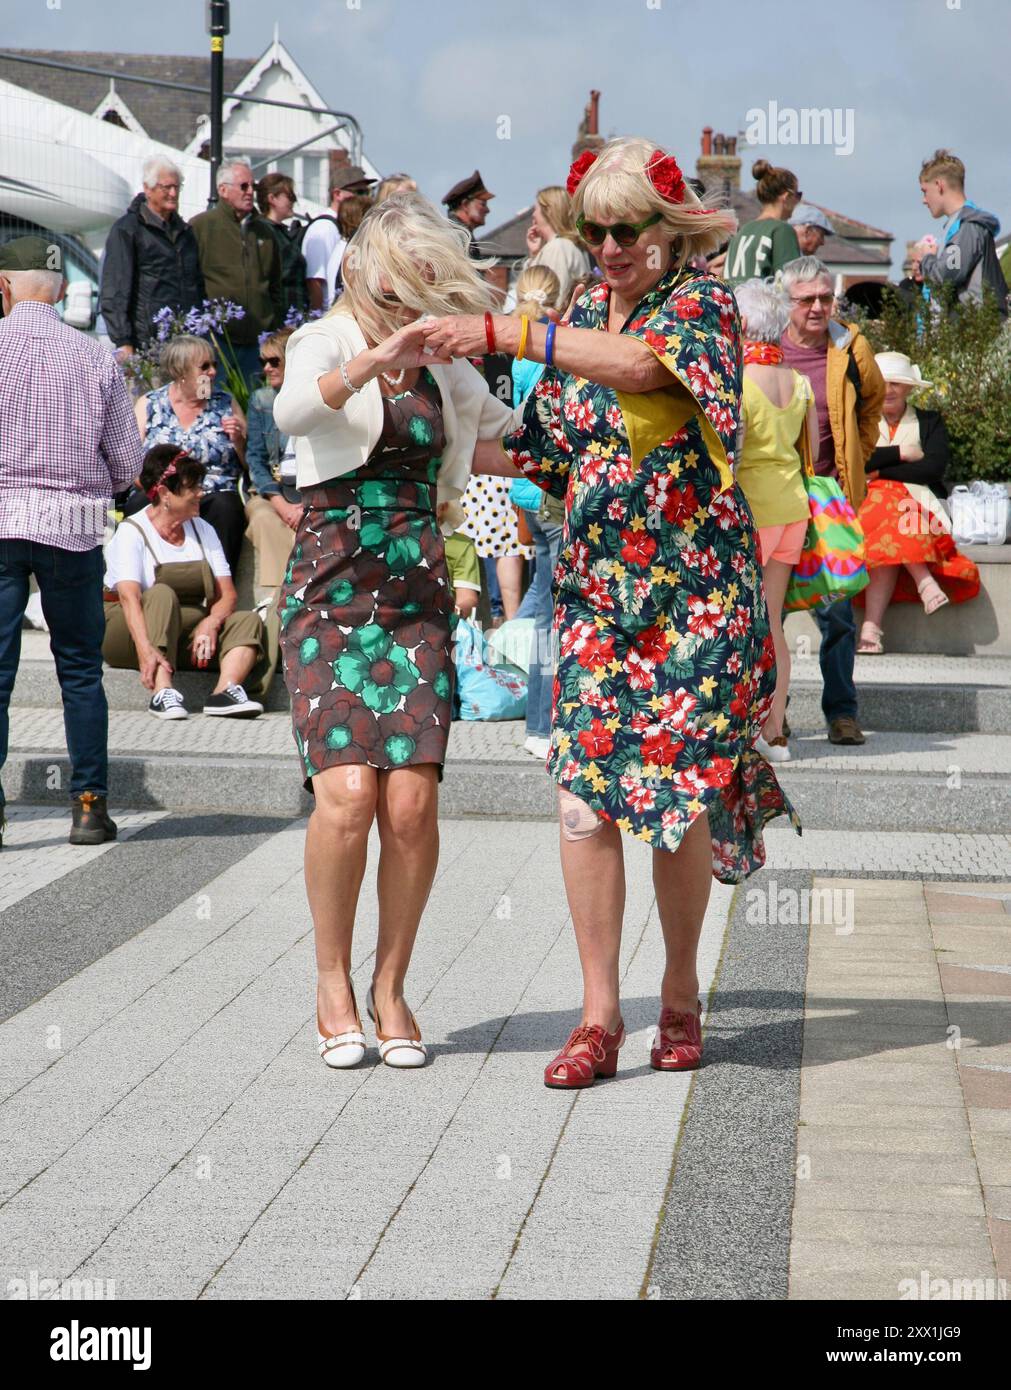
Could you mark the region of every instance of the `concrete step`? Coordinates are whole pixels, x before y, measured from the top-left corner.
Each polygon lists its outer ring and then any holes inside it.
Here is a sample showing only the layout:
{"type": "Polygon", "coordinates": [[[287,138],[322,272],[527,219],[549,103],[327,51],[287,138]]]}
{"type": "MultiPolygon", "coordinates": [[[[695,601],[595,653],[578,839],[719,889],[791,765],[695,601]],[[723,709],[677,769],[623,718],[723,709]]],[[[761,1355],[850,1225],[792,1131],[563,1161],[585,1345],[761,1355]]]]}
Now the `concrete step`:
{"type": "MultiPolygon", "coordinates": [[[[776,771],[807,828],[939,832],[972,831],[1006,835],[1011,823],[1011,736],[870,732],[865,746],[836,749],[820,734],[794,739],[795,760],[776,771]]],[[[141,809],[295,815],[305,814],[313,804],[302,788],[287,715],[276,713],[248,722],[194,718],[186,723],[163,723],[133,712],[113,712],[110,722],[110,782],[114,803],[141,809]]],[[[554,818],[554,785],[539,762],[523,751],[524,725],[510,724],[454,724],[440,802],[441,813],[451,817],[554,818]]],[[[11,751],[2,777],[8,800],[33,803],[65,802],[69,771],[58,713],[11,709],[11,751]]]]}
{"type": "MultiPolygon", "coordinates": [[[[1011,657],[932,656],[913,654],[892,654],[879,657],[857,657],[856,674],[862,724],[873,729],[931,733],[1011,733],[1011,657]]],[[[22,658],[11,704],[26,708],[45,710],[59,709],[62,700],[46,633],[26,631],[23,635],[22,658]]],[[[793,656],[789,720],[795,730],[817,732],[825,726],[820,706],[822,685],[816,654],[793,656]]],[[[106,669],[104,683],[111,710],[145,711],[150,698],[135,672],[106,669]]],[[[177,684],[192,711],[200,708],[214,681],[206,674],[179,672],[177,684]]],[[[265,702],[268,711],[285,711],[290,707],[286,688],[278,675],[265,702]]]]}

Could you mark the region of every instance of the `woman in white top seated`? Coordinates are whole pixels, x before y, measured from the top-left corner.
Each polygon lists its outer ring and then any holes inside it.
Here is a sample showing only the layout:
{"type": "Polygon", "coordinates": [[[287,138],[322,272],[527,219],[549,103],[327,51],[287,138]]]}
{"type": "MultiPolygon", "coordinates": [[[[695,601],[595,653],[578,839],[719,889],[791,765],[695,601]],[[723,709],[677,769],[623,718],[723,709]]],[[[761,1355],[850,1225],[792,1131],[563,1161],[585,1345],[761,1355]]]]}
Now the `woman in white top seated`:
{"type": "Polygon", "coordinates": [[[172,683],[176,669],[219,670],[219,677],[203,708],[204,715],[250,718],[263,713],[263,705],[248,696],[243,685],[259,662],[260,684],[269,683],[261,623],[256,613],[236,612],[236,591],[222,546],[214,528],[199,516],[205,465],[171,445],[158,445],[146,453],[140,481],[151,505],[122,522],[106,548],[104,660],[112,667],[139,670],[143,685],[153,692],[148,712],[162,719],[184,719],[189,717],[181,694],[172,683]]]}
{"type": "Polygon", "coordinates": [[[420,1067],[427,1057],[419,1029],[404,997],[405,976],[438,861],[437,792],[449,734],[455,676],[452,653],[455,596],[446,565],[444,541],[457,524],[444,505],[458,501],[467,483],[477,439],[499,439],[514,417],[467,359],[451,360],[426,350],[423,314],[490,313],[495,299],[480,273],[485,263],[468,258],[469,235],[416,193],[396,194],[367,213],[343,258],[344,295],[327,315],[300,328],[287,343],[285,380],[273,406],[277,429],[296,438],[297,482],[304,508],[280,602],[285,677],[291,698],[295,741],[315,807],[307,832],[305,878],[316,934],[318,1048],[328,1067],[353,1067],[365,1056],[365,1039],[350,978],[353,931],[371,824],[379,825],[378,938],[369,1007],[383,1060],[390,1066],[420,1067]]]}
{"type": "Polygon", "coordinates": [[[577,284],[590,281],[593,265],[591,257],[580,241],[571,210],[571,199],[566,189],[560,186],[547,186],[537,193],[527,237],[527,244],[530,254],[525,268],[541,264],[553,271],[562,286],[559,304],[567,305],[577,284]]]}

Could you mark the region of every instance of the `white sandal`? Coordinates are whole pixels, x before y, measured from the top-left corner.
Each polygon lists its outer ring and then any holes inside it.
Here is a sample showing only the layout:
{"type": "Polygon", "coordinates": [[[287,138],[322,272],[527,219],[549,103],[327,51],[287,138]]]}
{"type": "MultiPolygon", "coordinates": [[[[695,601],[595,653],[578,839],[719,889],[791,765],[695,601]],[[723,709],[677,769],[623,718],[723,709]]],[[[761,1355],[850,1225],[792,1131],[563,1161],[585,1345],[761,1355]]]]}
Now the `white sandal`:
{"type": "Polygon", "coordinates": [[[317,1033],[319,1054],[326,1065],[334,1069],[346,1069],[358,1065],[364,1058],[367,1044],[352,986],[351,992],[354,1005],[357,1028],[328,1037],[321,1032],[319,1016],[317,1010],[317,1033]]]}
{"type": "Polygon", "coordinates": [[[917,586],[917,592],[925,612],[928,616],[949,604],[950,600],[932,575],[928,575],[917,586]],[[925,597],[925,591],[930,590],[932,585],[932,591],[929,597],[925,597]]]}
{"type": "Polygon", "coordinates": [[[367,1013],[375,1024],[379,1055],[386,1065],[397,1068],[412,1068],[424,1066],[427,1059],[427,1049],[422,1041],[419,1027],[412,1012],[413,1036],[409,1038],[387,1035],[382,1032],[375,1004],[373,988],[370,984],[367,1000],[367,1013]]]}

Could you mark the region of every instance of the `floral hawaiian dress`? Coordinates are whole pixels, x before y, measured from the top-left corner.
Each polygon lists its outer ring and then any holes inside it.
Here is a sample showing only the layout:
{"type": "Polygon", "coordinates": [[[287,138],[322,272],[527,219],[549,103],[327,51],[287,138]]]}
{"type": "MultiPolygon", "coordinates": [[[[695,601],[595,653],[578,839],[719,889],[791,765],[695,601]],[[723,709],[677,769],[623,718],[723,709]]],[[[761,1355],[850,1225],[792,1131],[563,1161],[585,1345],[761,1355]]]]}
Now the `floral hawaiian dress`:
{"type": "Polygon", "coordinates": [[[435,520],[436,481],[445,441],[439,391],[429,372],[423,372],[415,389],[384,401],[384,424],[379,441],[365,465],[322,486],[301,490],[305,507],[279,600],[285,680],[291,697],[293,730],[309,790],[314,773],[339,765],[366,764],[384,770],[429,763],[444,764],[450,724],[454,681],[451,635],[455,614],[442,537],[435,520]]]}
{"type": "Polygon", "coordinates": [[[165,386],[149,393],[147,397],[145,449],[161,444],[173,444],[204,464],[206,469],[202,489],[205,495],[218,492],[236,492],[243,467],[234,446],[222,425],[223,418],[234,412],[232,397],[222,390],[213,390],[201,413],[188,429],[183,429],[169,399],[169,387],[165,386]]]}
{"type": "MultiPolygon", "coordinates": [[[[653,847],[675,851],[692,820],[708,810],[716,878],[737,883],[764,863],[763,826],[782,812],[800,825],[770,766],[752,747],[768,714],[775,685],[775,664],[751,512],[732,474],[741,390],[740,323],[735,299],[723,282],[695,271],[670,272],[642,299],[621,331],[647,343],[677,379],[669,389],[628,395],[548,367],[528,399],[521,429],[502,441],[508,455],[534,482],[566,501],[566,521],[555,579],[558,656],[548,770],[557,782],[621,828],[653,847]]],[[[603,283],[579,298],[571,322],[576,327],[607,330],[610,289],[603,283]]]]}

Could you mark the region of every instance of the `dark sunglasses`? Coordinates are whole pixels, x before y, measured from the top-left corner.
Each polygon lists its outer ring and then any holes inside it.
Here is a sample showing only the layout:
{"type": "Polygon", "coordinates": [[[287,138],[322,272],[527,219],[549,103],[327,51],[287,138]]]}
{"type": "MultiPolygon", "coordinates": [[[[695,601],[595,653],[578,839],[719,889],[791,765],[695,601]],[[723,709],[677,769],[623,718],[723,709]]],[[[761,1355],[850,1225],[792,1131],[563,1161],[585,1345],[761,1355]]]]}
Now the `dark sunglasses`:
{"type": "Polygon", "coordinates": [[[282,359],[278,356],[261,356],[260,360],[263,365],[274,368],[280,367],[282,359]]]}
{"type": "Polygon", "coordinates": [[[581,237],[590,246],[601,247],[609,233],[617,245],[627,248],[634,244],[645,229],[661,220],[661,213],[655,213],[650,217],[636,224],[624,223],[606,225],[587,220],[581,214],[575,225],[581,237]]]}
{"type": "Polygon", "coordinates": [[[197,371],[206,372],[214,368],[214,364],[211,360],[200,364],[197,371]]]}

